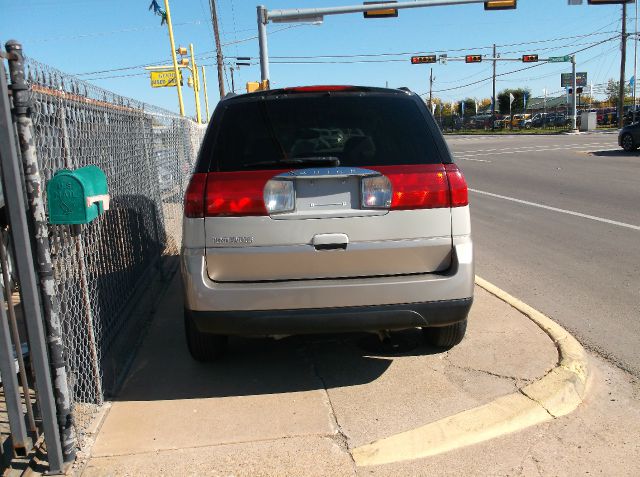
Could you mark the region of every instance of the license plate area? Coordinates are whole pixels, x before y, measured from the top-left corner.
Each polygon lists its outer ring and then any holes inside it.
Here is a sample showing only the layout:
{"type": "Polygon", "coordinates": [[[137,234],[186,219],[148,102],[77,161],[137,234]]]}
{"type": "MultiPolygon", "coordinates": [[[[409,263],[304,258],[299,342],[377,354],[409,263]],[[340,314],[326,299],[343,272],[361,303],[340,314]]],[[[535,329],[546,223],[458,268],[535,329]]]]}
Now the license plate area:
{"type": "Polygon", "coordinates": [[[324,177],[308,178],[297,177],[294,182],[295,194],[295,211],[288,213],[271,215],[272,219],[281,220],[366,216],[385,215],[387,210],[361,210],[361,176],[344,176],[342,177],[324,177]]]}

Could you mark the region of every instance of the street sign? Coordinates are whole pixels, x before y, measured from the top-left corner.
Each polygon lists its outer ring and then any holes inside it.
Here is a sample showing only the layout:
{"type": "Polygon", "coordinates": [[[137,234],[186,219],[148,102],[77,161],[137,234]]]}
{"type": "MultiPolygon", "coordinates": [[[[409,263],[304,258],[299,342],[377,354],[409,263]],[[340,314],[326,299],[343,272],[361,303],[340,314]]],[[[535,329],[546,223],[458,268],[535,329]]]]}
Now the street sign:
{"type": "MultiPolygon", "coordinates": [[[[151,71],[150,73],[151,85],[153,88],[164,87],[176,87],[175,75],[175,71],[151,71]]],[[[180,75],[181,81],[181,86],[183,83],[182,74],[180,75]]]]}
{"type": "MultiPolygon", "coordinates": [[[[577,72],[576,75],[576,83],[577,87],[583,87],[587,86],[587,72],[577,72]]],[[[561,87],[573,87],[572,80],[572,73],[562,73],[561,76],[561,87]]]]}
{"type": "Polygon", "coordinates": [[[571,56],[570,56],[566,55],[568,56],[552,57],[548,58],[547,61],[551,63],[566,62],[570,62],[571,60],[571,56]]]}

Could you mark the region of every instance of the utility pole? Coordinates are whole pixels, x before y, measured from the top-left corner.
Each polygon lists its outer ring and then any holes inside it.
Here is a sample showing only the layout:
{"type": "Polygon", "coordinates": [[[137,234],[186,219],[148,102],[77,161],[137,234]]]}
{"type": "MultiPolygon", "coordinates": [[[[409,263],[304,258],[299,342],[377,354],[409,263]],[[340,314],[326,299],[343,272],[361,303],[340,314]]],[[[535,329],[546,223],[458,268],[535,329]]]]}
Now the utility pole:
{"type": "Polygon", "coordinates": [[[627,33],[626,29],[627,9],[626,2],[622,6],[622,19],[621,42],[621,54],[620,77],[619,89],[618,110],[618,126],[621,128],[624,124],[624,105],[625,75],[626,53],[626,43],[627,33]]]}
{"type": "Polygon", "coordinates": [[[493,46],[493,71],[492,94],[492,106],[491,110],[492,116],[492,130],[495,130],[495,124],[496,116],[495,118],[496,104],[496,78],[497,62],[497,58],[496,43],[493,46]]]}
{"type": "Polygon", "coordinates": [[[572,104],[572,119],[571,124],[573,133],[577,131],[577,106],[576,102],[577,94],[577,87],[576,64],[576,59],[575,54],[571,56],[572,70],[572,100],[571,98],[572,104]]]}
{"type": "Polygon", "coordinates": [[[235,69],[234,66],[232,66],[230,67],[231,83],[232,93],[235,93],[235,86],[234,73],[235,69]]]}
{"type": "Polygon", "coordinates": [[[177,59],[174,38],[171,17],[169,4],[169,0],[164,0],[166,15],[167,24],[170,42],[171,51],[174,71],[175,76],[176,80],[176,87],[178,95],[180,115],[184,117],[184,106],[181,88],[180,79],[180,73],[177,61],[177,59]]]}
{"type": "Polygon", "coordinates": [[[205,105],[206,111],[207,123],[209,122],[211,117],[210,115],[209,108],[209,104],[207,86],[206,74],[205,65],[201,66],[203,79],[204,93],[205,105]]]}
{"type": "Polygon", "coordinates": [[[215,0],[210,0],[210,7],[213,27],[216,46],[216,56],[217,62],[218,80],[219,86],[220,98],[223,98],[225,94],[223,76],[223,58],[221,46],[219,33],[217,13],[215,0]]]}
{"type": "Polygon", "coordinates": [[[434,81],[433,74],[433,68],[431,68],[430,75],[430,79],[429,98],[429,109],[432,110],[432,101],[433,81],[434,81]]]}
{"type": "Polygon", "coordinates": [[[638,3],[636,0],[635,5],[635,24],[634,31],[635,29],[634,42],[634,70],[633,93],[633,118],[632,122],[635,123],[636,121],[636,113],[637,103],[636,99],[637,81],[637,61],[638,39],[638,3]]]}

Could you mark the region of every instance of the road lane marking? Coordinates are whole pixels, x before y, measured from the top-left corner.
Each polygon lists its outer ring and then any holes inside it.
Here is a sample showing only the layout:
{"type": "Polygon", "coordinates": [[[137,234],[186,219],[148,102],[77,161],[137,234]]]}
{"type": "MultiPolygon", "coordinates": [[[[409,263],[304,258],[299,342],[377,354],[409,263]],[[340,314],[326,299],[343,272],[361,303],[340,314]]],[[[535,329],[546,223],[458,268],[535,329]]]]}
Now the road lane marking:
{"type": "Polygon", "coordinates": [[[528,146],[506,147],[501,147],[489,149],[481,149],[458,151],[457,152],[462,154],[469,153],[496,152],[494,151],[509,151],[513,150],[517,151],[521,150],[530,149],[536,150],[541,147],[552,148],[558,148],[563,147],[567,148],[578,147],[609,146],[614,146],[614,143],[602,143],[587,143],[565,144],[534,145],[528,146]]]}
{"type": "Polygon", "coordinates": [[[569,210],[558,208],[524,200],[502,195],[492,193],[470,188],[468,190],[475,193],[518,203],[557,212],[600,222],[630,229],[640,231],[640,226],[612,220],[569,210]]]}
{"type": "Polygon", "coordinates": [[[482,152],[478,153],[469,151],[462,151],[458,153],[454,153],[454,157],[460,157],[458,158],[467,157],[490,156],[524,153],[538,152],[542,152],[560,150],[565,150],[569,151],[581,148],[588,147],[605,146],[602,144],[581,144],[581,145],[554,147],[527,149],[523,148],[511,151],[495,152],[482,152]]]}
{"type": "Polygon", "coordinates": [[[479,159],[470,158],[470,157],[457,156],[454,158],[461,160],[471,161],[478,162],[487,163],[491,163],[493,162],[489,160],[479,159]]]}

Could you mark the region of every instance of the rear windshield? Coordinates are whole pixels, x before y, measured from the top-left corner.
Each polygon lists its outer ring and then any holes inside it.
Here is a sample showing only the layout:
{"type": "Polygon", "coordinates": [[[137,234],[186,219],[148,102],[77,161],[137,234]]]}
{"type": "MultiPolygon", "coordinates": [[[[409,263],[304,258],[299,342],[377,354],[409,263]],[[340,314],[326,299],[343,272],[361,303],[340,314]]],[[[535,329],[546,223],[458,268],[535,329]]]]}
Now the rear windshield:
{"type": "Polygon", "coordinates": [[[378,96],[328,95],[324,96],[298,96],[271,98],[265,100],[229,102],[223,114],[216,141],[211,152],[213,157],[209,167],[213,171],[235,171],[276,167],[278,161],[298,158],[333,157],[338,159],[341,166],[350,166],[354,167],[405,164],[432,164],[442,162],[426,118],[413,99],[399,96],[378,96]]]}

